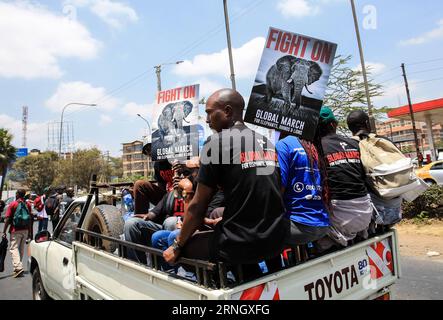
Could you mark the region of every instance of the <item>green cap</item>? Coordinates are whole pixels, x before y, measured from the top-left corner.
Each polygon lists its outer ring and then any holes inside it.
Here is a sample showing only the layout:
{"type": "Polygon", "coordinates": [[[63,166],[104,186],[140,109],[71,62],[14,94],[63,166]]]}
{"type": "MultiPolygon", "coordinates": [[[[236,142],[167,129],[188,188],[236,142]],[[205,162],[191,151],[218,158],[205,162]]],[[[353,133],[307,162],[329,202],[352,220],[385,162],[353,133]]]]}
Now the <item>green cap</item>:
{"type": "Polygon", "coordinates": [[[321,109],[320,113],[319,122],[320,125],[327,125],[334,122],[336,123],[338,122],[335,117],[333,112],[329,107],[325,106],[324,105],[321,109]]]}

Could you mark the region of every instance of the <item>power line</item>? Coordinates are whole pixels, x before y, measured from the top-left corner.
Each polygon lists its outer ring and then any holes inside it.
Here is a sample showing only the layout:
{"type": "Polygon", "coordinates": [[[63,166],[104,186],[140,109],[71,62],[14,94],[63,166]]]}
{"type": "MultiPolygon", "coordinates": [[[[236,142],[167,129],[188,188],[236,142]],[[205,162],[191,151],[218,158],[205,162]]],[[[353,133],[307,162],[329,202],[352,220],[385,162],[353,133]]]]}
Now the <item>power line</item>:
{"type": "MultiPolygon", "coordinates": [[[[184,56],[207,41],[213,36],[223,30],[224,24],[222,23],[209,31],[204,35],[186,47],[181,51],[167,59],[167,61],[173,60],[180,56],[184,56]]],[[[114,96],[117,92],[126,90],[134,85],[152,71],[151,70],[146,70],[107,94],[98,100],[93,103],[98,104],[107,101],[114,96]]],[[[262,4],[265,0],[253,0],[243,9],[233,15],[232,24],[238,21],[243,16],[252,12],[252,10],[262,4]]],[[[67,117],[74,114],[83,111],[91,107],[89,106],[85,106],[80,109],[67,114],[67,117]]]]}
{"type": "Polygon", "coordinates": [[[409,66],[424,64],[438,61],[443,61],[443,58],[438,58],[436,59],[428,60],[424,61],[420,61],[406,64],[409,66]]]}

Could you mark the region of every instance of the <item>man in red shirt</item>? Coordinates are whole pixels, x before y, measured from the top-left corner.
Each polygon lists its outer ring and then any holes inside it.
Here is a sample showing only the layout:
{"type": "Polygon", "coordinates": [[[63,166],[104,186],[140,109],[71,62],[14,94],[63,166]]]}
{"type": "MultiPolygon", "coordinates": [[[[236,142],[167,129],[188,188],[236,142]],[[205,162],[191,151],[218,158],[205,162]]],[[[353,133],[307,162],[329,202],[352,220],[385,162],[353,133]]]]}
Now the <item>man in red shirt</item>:
{"type": "Polygon", "coordinates": [[[32,239],[32,232],[33,234],[32,226],[33,222],[31,212],[31,208],[30,204],[25,201],[24,198],[26,194],[26,190],[18,190],[16,194],[16,200],[9,205],[5,216],[4,233],[3,237],[6,237],[6,232],[7,234],[9,228],[11,246],[9,251],[11,252],[14,270],[14,278],[18,277],[22,275],[24,271],[22,262],[24,253],[24,248],[26,240],[32,239]],[[27,220],[25,220],[27,225],[19,227],[14,225],[14,216],[17,210],[22,203],[23,203],[28,211],[27,220]]]}

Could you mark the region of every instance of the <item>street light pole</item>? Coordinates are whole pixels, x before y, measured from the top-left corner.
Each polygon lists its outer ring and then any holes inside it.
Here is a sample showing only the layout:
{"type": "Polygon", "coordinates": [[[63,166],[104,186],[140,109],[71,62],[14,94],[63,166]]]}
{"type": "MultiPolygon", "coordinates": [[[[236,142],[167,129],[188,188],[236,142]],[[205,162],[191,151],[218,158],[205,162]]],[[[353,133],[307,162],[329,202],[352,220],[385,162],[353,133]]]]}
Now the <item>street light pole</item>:
{"type": "Polygon", "coordinates": [[[156,71],[157,79],[157,90],[158,92],[162,91],[161,78],[161,76],[162,66],[171,65],[177,65],[182,63],[185,61],[178,61],[176,62],[170,63],[166,63],[155,66],[154,67],[156,71]]]}
{"type": "Polygon", "coordinates": [[[371,128],[373,132],[376,132],[375,117],[374,119],[371,101],[368,81],[363,50],[359,28],[358,19],[356,10],[354,0],[350,0],[353,14],[355,28],[357,40],[358,44],[363,76],[364,80],[366,95],[368,107],[368,116],[369,114],[371,128]]]}
{"type": "Polygon", "coordinates": [[[142,116],[139,114],[137,114],[138,117],[145,121],[148,126],[149,131],[148,134],[151,135],[152,133],[151,127],[147,119],[146,119],[142,116]]]}
{"type": "Polygon", "coordinates": [[[235,74],[233,57],[231,39],[230,31],[230,27],[228,11],[227,0],[223,0],[224,4],[225,23],[226,27],[227,41],[229,56],[230,66],[231,76],[230,76],[232,84],[232,89],[236,91],[236,85],[235,74]]]}
{"type": "Polygon", "coordinates": [[[64,113],[67,107],[71,106],[72,105],[89,106],[93,107],[97,106],[97,104],[93,104],[77,103],[70,103],[66,105],[65,105],[62,111],[61,118],[60,127],[59,146],[59,152],[58,154],[60,158],[61,156],[61,147],[62,143],[63,127],[64,113]]]}
{"type": "MultiPolygon", "coordinates": [[[[149,131],[148,130],[148,135],[151,136],[152,134],[151,125],[150,127],[149,121],[139,114],[136,115],[140,118],[144,121],[145,121],[148,127],[149,131]]],[[[147,164],[148,168],[147,166],[148,176],[151,169],[150,168],[150,164],[149,155],[145,155],[147,156],[147,164]]],[[[149,137],[148,136],[147,142],[151,141],[149,137]]]]}

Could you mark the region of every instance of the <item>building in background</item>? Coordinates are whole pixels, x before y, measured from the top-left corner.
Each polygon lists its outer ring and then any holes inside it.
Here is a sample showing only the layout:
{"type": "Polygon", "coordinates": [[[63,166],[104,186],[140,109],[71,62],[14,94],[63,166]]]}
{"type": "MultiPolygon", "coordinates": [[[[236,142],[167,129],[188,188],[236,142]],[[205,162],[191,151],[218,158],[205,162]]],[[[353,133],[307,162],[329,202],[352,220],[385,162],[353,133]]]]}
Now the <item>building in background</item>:
{"type": "MultiPolygon", "coordinates": [[[[377,123],[377,134],[388,138],[398,146],[403,153],[415,153],[415,147],[412,121],[396,119],[390,119],[386,121],[377,123]]],[[[427,126],[425,122],[416,122],[416,127],[420,145],[420,150],[424,155],[430,148],[429,139],[427,131],[427,126]]],[[[437,145],[443,144],[443,134],[442,125],[438,124],[434,124],[432,129],[434,140],[437,145]]]]}
{"type": "Polygon", "coordinates": [[[123,144],[123,176],[126,177],[135,176],[133,175],[143,176],[146,178],[152,176],[153,171],[153,167],[151,158],[143,154],[143,149],[144,143],[138,140],[133,142],[123,144]]]}

